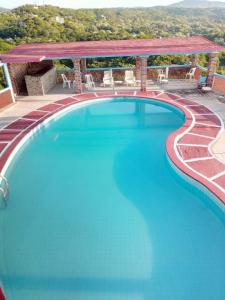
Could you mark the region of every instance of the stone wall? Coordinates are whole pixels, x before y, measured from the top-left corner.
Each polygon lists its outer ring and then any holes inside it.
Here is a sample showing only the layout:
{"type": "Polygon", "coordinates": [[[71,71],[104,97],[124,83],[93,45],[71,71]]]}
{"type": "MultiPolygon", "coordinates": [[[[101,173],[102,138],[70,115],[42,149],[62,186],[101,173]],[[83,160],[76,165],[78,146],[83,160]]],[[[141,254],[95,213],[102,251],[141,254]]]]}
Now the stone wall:
{"type": "Polygon", "coordinates": [[[50,90],[56,85],[56,69],[57,68],[53,67],[42,77],[42,80],[44,88],[45,94],[50,90]]]}
{"type": "Polygon", "coordinates": [[[214,74],[216,71],[216,67],[218,59],[218,53],[211,53],[209,56],[208,68],[206,76],[206,85],[210,87],[212,87],[213,83],[213,80],[214,74]]]}
{"type": "Polygon", "coordinates": [[[15,94],[17,95],[26,94],[26,90],[25,77],[26,73],[27,75],[28,64],[26,63],[21,63],[19,64],[10,64],[8,65],[9,71],[10,76],[14,93],[15,94]]]}
{"type": "Polygon", "coordinates": [[[146,91],[147,81],[148,76],[147,61],[147,57],[141,57],[141,68],[140,72],[141,78],[141,91],[146,91]]]}
{"type": "Polygon", "coordinates": [[[27,75],[36,75],[36,74],[45,72],[45,70],[49,70],[49,69],[53,68],[53,61],[49,60],[45,60],[47,61],[36,62],[30,63],[28,64],[27,75]]]}
{"type": "Polygon", "coordinates": [[[28,94],[29,96],[40,95],[45,95],[49,90],[55,86],[56,82],[56,71],[55,67],[53,67],[45,73],[44,74],[36,75],[26,75],[25,78],[28,94]]]}
{"type": "Polygon", "coordinates": [[[53,67],[53,62],[48,60],[46,60],[46,61],[30,63],[9,64],[8,66],[9,68],[9,72],[14,92],[17,95],[26,95],[27,93],[25,78],[26,75],[32,75],[41,72],[42,70],[49,69],[53,67]]]}
{"type": "Polygon", "coordinates": [[[82,77],[80,65],[81,59],[77,58],[76,58],[72,59],[72,60],[74,67],[74,76],[75,88],[75,92],[79,94],[80,93],[82,93],[82,77]]]}

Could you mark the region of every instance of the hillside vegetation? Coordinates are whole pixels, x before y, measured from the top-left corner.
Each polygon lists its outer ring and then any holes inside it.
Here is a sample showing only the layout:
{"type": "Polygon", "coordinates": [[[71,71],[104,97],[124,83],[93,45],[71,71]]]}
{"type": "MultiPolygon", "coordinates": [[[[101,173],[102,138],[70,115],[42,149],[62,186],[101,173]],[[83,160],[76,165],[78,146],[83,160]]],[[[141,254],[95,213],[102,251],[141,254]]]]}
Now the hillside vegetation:
{"type": "MultiPolygon", "coordinates": [[[[225,41],[225,9],[221,8],[199,9],[194,9],[171,7],[137,8],[99,9],[81,9],[75,10],[62,8],[51,6],[40,6],[26,5],[10,11],[2,12],[0,18],[0,51],[5,51],[12,46],[22,43],[64,41],[73,41],[123,39],[144,38],[167,37],[194,35],[202,35],[223,45],[225,41]]],[[[166,57],[150,59],[156,63],[170,62],[173,63],[180,62],[184,62],[188,59],[184,57],[166,57]]],[[[202,63],[207,62],[202,55],[202,63]]],[[[119,61],[122,65],[124,61],[131,62],[126,60],[119,61]]],[[[220,64],[225,60],[222,56],[220,64]]],[[[97,62],[92,62],[95,66],[97,62]]]]}

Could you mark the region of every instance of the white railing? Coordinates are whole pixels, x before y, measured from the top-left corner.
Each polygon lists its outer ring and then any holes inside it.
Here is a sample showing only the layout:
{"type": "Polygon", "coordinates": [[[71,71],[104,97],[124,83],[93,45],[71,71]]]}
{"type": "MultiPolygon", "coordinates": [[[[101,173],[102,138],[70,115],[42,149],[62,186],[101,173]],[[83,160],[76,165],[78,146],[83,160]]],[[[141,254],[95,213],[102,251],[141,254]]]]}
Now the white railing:
{"type": "Polygon", "coordinates": [[[0,193],[2,194],[3,200],[6,200],[8,193],[9,187],[8,182],[5,176],[4,176],[0,174],[0,193]]]}
{"type": "Polygon", "coordinates": [[[8,91],[10,91],[10,88],[8,87],[5,88],[0,90],[0,94],[2,94],[8,91]]]}

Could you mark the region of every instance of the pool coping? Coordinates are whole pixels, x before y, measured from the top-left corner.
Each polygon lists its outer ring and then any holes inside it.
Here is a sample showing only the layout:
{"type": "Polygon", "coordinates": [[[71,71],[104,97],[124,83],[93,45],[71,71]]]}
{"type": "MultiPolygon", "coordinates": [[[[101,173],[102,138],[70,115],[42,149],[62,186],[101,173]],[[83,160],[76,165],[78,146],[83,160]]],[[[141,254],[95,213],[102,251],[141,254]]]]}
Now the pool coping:
{"type": "Polygon", "coordinates": [[[154,91],[142,92],[132,91],[130,92],[109,92],[87,93],[70,96],[43,106],[21,117],[0,129],[0,174],[4,174],[7,168],[16,152],[21,146],[43,122],[48,120],[64,110],[79,103],[84,103],[89,101],[107,98],[126,97],[137,97],[150,100],[160,101],[171,105],[177,108],[183,112],[186,118],[185,123],[168,137],[166,144],[166,151],[169,158],[176,167],[185,174],[203,185],[225,204],[225,165],[213,156],[210,150],[210,146],[217,140],[224,128],[223,122],[217,114],[213,112],[203,105],[187,99],[172,93],[160,91],[154,91]]]}

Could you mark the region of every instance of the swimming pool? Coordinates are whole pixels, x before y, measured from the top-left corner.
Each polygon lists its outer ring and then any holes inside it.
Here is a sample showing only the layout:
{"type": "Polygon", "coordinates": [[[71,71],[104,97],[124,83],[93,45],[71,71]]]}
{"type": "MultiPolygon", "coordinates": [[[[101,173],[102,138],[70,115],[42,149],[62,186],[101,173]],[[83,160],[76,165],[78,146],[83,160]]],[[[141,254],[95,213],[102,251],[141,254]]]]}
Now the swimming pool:
{"type": "Polygon", "coordinates": [[[72,110],[38,130],[19,151],[8,168],[6,176],[9,180],[10,192],[7,209],[0,210],[0,230],[1,234],[0,255],[0,277],[3,281],[4,289],[9,300],[64,299],[90,300],[165,299],[225,299],[225,215],[210,196],[179,176],[170,165],[165,150],[165,146],[168,135],[183,124],[185,116],[176,109],[166,104],[137,99],[121,98],[87,106],[72,110]]]}

